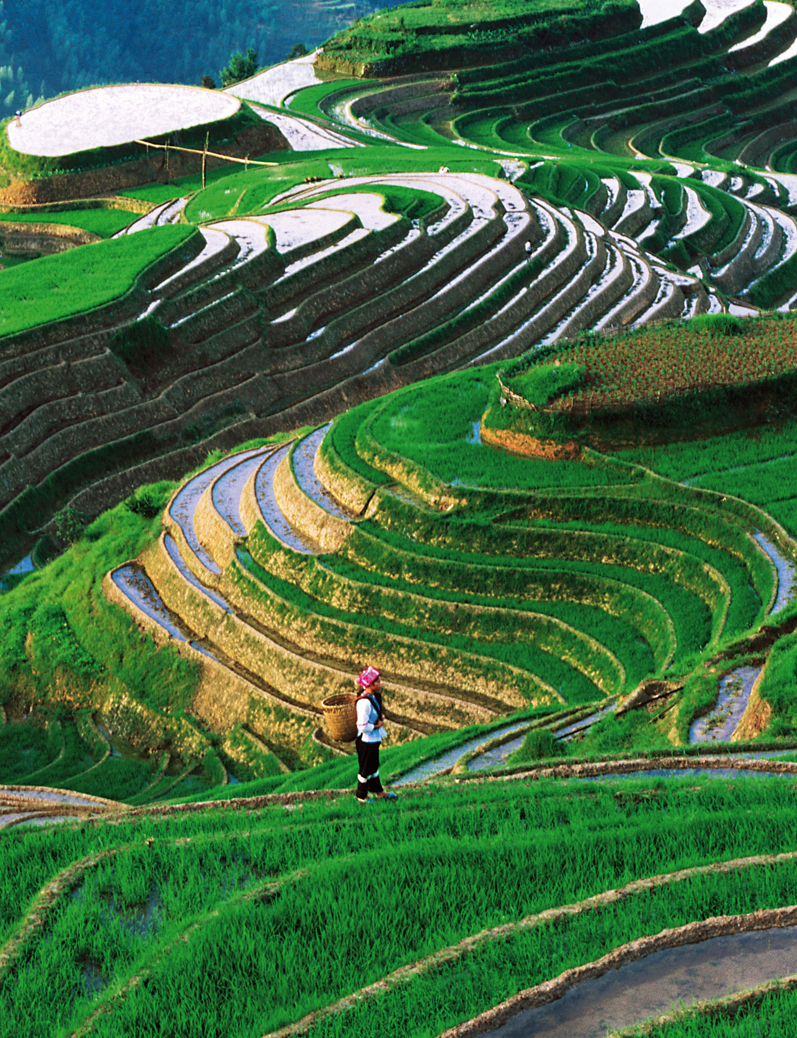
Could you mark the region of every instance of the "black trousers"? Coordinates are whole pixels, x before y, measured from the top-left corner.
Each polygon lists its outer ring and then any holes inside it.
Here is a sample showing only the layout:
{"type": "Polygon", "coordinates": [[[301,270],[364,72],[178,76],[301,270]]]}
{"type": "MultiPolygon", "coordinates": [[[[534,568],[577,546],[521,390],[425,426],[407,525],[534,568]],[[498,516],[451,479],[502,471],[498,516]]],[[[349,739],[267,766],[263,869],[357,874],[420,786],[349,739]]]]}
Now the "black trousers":
{"type": "Polygon", "coordinates": [[[377,794],[384,791],[380,781],[378,772],[379,766],[379,743],[364,742],[359,735],[355,741],[358,758],[357,797],[362,800],[366,799],[368,794],[377,794]]]}

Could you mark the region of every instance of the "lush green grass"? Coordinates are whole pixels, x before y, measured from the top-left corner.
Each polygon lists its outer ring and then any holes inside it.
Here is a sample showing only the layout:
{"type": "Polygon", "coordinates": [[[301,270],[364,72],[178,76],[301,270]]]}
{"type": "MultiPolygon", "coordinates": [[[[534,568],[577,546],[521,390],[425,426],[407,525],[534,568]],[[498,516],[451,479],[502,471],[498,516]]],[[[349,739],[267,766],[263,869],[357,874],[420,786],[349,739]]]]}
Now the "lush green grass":
{"type": "Polygon", "coordinates": [[[637,462],[679,482],[739,496],[763,508],[781,520],[792,535],[797,535],[797,516],[794,510],[797,499],[797,422],[789,421],[742,430],[720,437],[622,453],[622,458],[637,462]]]}
{"type": "Polygon", "coordinates": [[[110,237],[133,222],[140,214],[132,210],[116,209],[75,209],[77,210],[42,213],[0,213],[0,221],[9,222],[64,225],[85,230],[104,238],[110,237]]]}
{"type": "Polygon", "coordinates": [[[494,375],[497,365],[488,365],[463,373],[440,377],[395,393],[382,405],[373,426],[374,434],[381,445],[424,467],[435,477],[454,486],[474,486],[519,489],[537,489],[547,487],[591,486],[633,481],[634,474],[587,464],[518,458],[479,443],[475,432],[494,387],[494,375]]]}
{"type": "Polygon", "coordinates": [[[39,259],[23,266],[0,272],[0,337],[103,307],[126,294],[149,266],[169,252],[181,248],[196,232],[194,228],[174,225],[153,228],[134,235],[97,243],[39,259]]]}
{"type": "MultiPolygon", "coordinates": [[[[101,1036],[146,1032],[154,1018],[169,1033],[257,1037],[469,934],[600,893],[640,877],[749,854],[794,849],[792,782],[782,780],[720,783],[690,778],[581,785],[507,783],[443,787],[434,795],[404,792],[398,803],[361,808],[350,800],[306,803],[291,814],[279,807],[257,813],[217,811],[125,821],[118,825],[61,827],[49,832],[10,830],[0,838],[0,935],[11,933],[37,891],[64,867],[102,848],[114,855],[86,870],[74,896],[65,892],[0,984],[17,1036],[70,1032],[143,967],[151,972],[147,985],[131,988],[94,1022],[101,1036]],[[281,892],[263,901],[245,896],[272,881],[283,881],[281,892]],[[102,978],[96,996],[83,978],[102,978]],[[370,925],[390,917],[395,926],[370,925]]],[[[787,862],[776,867],[698,876],[626,898],[613,906],[483,944],[464,957],[384,993],[363,1007],[317,1025],[313,1034],[434,1035],[525,987],[592,959],[635,937],[709,916],[793,903],[797,892],[797,867],[787,862]]]]}
{"type": "MultiPolygon", "coordinates": [[[[168,647],[157,649],[151,635],[143,635],[129,614],[108,601],[101,587],[106,572],[137,554],[159,532],[160,520],[144,517],[121,505],[98,518],[71,549],[41,570],[32,572],[17,587],[3,595],[0,628],[4,650],[0,664],[0,695],[4,701],[32,695],[39,701],[52,704],[65,701],[75,706],[96,706],[106,695],[130,696],[158,714],[167,731],[189,704],[199,669],[168,647]]],[[[152,488],[154,498],[162,508],[174,486],[165,482],[152,488]]],[[[138,741],[143,733],[135,731],[135,713],[124,722],[134,726],[131,741],[138,741]]]]}
{"type": "MultiPolygon", "coordinates": [[[[268,157],[278,159],[278,165],[268,170],[258,169],[233,173],[217,180],[192,198],[184,212],[190,223],[225,218],[232,210],[240,216],[262,212],[276,195],[305,182],[307,178],[334,179],[339,171],[345,176],[376,176],[401,172],[425,172],[446,164],[452,171],[477,172],[495,175],[499,168],[498,162],[487,155],[482,156],[474,152],[463,153],[462,149],[439,147],[420,152],[392,145],[373,143],[366,149],[340,149],[300,154],[280,152],[268,157]]],[[[344,181],[337,189],[345,189],[344,181]]]]}

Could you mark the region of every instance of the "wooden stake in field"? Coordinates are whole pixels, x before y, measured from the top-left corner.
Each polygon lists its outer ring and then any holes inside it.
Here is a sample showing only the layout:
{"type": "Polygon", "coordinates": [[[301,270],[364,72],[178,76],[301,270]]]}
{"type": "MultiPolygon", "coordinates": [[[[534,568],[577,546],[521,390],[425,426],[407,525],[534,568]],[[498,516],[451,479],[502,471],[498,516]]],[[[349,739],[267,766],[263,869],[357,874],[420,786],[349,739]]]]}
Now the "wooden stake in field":
{"type": "Polygon", "coordinates": [[[203,151],[202,158],[202,189],[204,189],[206,182],[205,177],[207,153],[209,140],[209,130],[206,134],[206,138],[203,151]]]}

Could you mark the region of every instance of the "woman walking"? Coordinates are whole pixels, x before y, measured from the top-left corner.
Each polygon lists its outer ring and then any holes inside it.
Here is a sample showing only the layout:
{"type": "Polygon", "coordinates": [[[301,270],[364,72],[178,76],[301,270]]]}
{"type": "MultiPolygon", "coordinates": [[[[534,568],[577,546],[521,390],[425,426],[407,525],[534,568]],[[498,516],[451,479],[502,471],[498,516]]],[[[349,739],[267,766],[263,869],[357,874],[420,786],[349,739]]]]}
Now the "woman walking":
{"type": "Polygon", "coordinates": [[[379,777],[379,747],[384,734],[384,717],[382,707],[381,674],[377,668],[369,666],[357,677],[357,683],[361,690],[356,702],[357,724],[358,733],[355,742],[358,758],[358,777],[356,797],[360,803],[369,803],[373,798],[382,799],[397,799],[397,794],[384,792],[379,777]]]}

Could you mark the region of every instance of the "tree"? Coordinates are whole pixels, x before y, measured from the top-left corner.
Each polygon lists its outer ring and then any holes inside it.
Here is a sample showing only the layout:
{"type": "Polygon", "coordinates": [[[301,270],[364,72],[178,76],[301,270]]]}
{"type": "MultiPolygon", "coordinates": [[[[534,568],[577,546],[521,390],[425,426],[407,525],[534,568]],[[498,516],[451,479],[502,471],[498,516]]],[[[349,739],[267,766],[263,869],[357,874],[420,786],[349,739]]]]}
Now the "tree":
{"type": "Polygon", "coordinates": [[[304,43],[296,43],[288,55],[287,60],[291,60],[305,56],[309,53],[308,49],[304,43]]]}
{"type": "Polygon", "coordinates": [[[249,47],[245,55],[235,51],[230,57],[228,64],[219,72],[223,88],[233,84],[249,78],[257,72],[259,68],[257,53],[249,47]]]}
{"type": "Polygon", "coordinates": [[[206,74],[201,76],[201,87],[208,89],[216,89],[217,85],[213,77],[206,74]]]}

